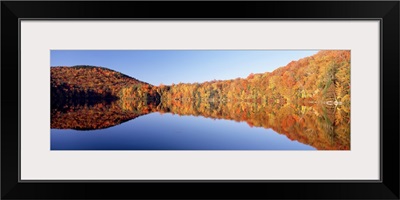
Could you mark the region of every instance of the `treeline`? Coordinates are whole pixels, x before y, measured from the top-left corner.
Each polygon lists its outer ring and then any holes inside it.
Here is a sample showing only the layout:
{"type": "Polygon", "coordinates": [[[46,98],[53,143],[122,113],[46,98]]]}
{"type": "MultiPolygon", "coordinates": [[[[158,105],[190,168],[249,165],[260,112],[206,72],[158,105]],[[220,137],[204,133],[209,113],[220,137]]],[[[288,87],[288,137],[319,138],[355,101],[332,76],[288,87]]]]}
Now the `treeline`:
{"type": "Polygon", "coordinates": [[[343,104],[350,105],[350,51],[344,51],[334,50],[332,51],[321,51],[313,56],[307,57],[290,63],[273,71],[260,74],[251,74],[246,78],[241,78],[219,81],[215,80],[202,83],[185,83],[173,84],[169,86],[161,85],[157,87],[156,86],[136,84],[122,88],[119,94],[119,98],[148,99],[162,99],[187,100],[220,101],[224,102],[233,101],[266,102],[278,102],[287,101],[294,102],[334,104],[336,105],[343,104]]]}

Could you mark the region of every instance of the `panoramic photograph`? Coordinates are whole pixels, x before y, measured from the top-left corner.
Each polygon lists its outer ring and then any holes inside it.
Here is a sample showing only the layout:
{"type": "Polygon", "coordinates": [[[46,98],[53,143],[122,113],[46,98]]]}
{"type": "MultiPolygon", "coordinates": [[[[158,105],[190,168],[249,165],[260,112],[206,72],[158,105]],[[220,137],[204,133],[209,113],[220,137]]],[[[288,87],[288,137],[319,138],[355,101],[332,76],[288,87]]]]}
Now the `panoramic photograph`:
{"type": "Polygon", "coordinates": [[[147,150],[283,150],[350,150],[350,109],[351,105],[350,88],[351,50],[346,50],[50,50],[51,121],[50,134],[50,150],[128,150],[132,151],[147,150]]]}

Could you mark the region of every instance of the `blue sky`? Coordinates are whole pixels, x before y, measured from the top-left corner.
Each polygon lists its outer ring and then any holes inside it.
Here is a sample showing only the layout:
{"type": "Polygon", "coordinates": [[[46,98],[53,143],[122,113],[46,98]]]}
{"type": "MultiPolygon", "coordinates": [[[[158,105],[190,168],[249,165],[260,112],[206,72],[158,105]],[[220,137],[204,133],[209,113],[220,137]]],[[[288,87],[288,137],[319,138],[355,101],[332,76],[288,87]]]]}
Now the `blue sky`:
{"type": "Polygon", "coordinates": [[[188,83],[201,82],[214,80],[221,80],[234,79],[238,77],[245,78],[251,73],[259,73],[270,72],[279,67],[284,66],[290,62],[296,60],[315,54],[318,51],[312,51],[298,50],[294,51],[280,50],[276,51],[268,50],[51,50],[50,66],[62,66],[89,65],[100,66],[115,70],[145,82],[155,85],[163,84],[167,85],[181,83],[188,83]]]}

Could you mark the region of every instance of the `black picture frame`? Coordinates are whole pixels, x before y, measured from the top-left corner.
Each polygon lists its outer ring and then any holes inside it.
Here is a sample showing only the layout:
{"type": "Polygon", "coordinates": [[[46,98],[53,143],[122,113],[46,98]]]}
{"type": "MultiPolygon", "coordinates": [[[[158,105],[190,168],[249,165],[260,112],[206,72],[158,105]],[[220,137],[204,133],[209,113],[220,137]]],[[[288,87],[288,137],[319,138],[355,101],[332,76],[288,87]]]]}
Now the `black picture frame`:
{"type": "Polygon", "coordinates": [[[172,2],[162,1],[158,2],[152,1],[143,2],[133,1],[72,1],[68,2],[36,1],[1,1],[1,199],[8,199],[172,199],[194,199],[213,198],[236,199],[393,199],[399,199],[399,13],[400,3],[396,1],[263,1],[244,2],[238,1],[200,2],[178,1],[172,2]],[[19,182],[19,141],[18,134],[21,128],[19,123],[20,115],[19,34],[20,19],[139,19],[212,20],[219,19],[232,20],[305,19],[310,20],[331,19],[340,20],[359,19],[377,19],[381,21],[381,95],[380,99],[381,151],[381,181],[376,181],[223,181],[193,181],[103,182],[90,181],[77,182],[73,181],[47,182],[19,182]]]}

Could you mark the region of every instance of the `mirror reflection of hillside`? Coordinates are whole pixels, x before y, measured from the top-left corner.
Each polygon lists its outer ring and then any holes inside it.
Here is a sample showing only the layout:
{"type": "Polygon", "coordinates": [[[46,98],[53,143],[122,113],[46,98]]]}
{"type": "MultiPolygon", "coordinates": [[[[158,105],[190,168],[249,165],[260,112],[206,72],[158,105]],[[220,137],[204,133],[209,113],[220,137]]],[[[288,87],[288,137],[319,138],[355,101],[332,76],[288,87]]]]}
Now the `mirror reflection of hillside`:
{"type": "Polygon", "coordinates": [[[136,102],[137,104],[130,104],[130,109],[126,109],[122,100],[114,101],[116,100],[102,101],[98,101],[60,102],[54,103],[52,104],[51,113],[51,128],[60,129],[92,130],[101,129],[111,127],[145,114],[150,113],[145,109],[151,109],[152,105],[140,105],[145,102],[136,102]]]}
{"type": "Polygon", "coordinates": [[[237,122],[245,122],[251,127],[261,127],[272,130],[289,138],[314,147],[321,150],[346,150],[350,149],[350,110],[349,106],[341,105],[331,105],[315,103],[310,103],[266,102],[223,101],[181,100],[167,100],[159,102],[119,99],[120,100],[92,102],[80,102],[76,103],[68,102],[52,106],[51,119],[51,128],[58,129],[67,129],[90,130],[101,129],[115,126],[124,122],[152,112],[169,113],[181,115],[200,116],[213,119],[218,119],[233,120],[237,122]]]}

